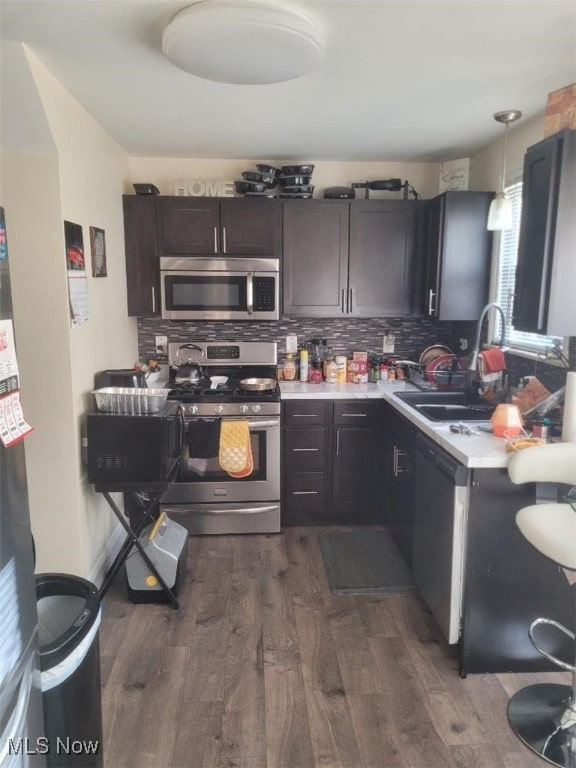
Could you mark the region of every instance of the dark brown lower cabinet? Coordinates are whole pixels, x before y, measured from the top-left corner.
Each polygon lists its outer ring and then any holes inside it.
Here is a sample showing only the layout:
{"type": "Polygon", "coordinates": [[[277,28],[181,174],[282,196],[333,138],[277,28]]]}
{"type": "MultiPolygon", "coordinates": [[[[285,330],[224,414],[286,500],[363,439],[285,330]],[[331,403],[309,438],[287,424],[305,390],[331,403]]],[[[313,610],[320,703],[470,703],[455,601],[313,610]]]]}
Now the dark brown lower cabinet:
{"type": "Polygon", "coordinates": [[[384,462],[382,470],[385,482],[385,491],[386,521],[389,526],[389,532],[408,564],[412,564],[412,551],[415,477],[414,464],[414,442],[417,429],[390,405],[383,403],[383,440],[384,462]]]}
{"type": "MultiPolygon", "coordinates": [[[[521,534],[515,522],[516,514],[521,507],[535,503],[535,484],[513,485],[505,469],[475,469],[472,474],[467,529],[463,622],[460,655],[462,677],[469,673],[526,672],[558,670],[533,647],[528,636],[528,627],[538,617],[552,618],[573,630],[574,624],[574,595],[562,568],[538,552],[521,534]]],[[[573,643],[558,631],[547,631],[539,635],[548,652],[568,660],[573,659],[573,643]]]]}
{"type": "Polygon", "coordinates": [[[328,495],[330,471],[328,460],[330,435],[329,424],[331,403],[327,401],[317,401],[297,400],[288,402],[282,405],[283,430],[282,471],[282,524],[289,525],[325,524],[329,521],[328,495]]]}
{"type": "Polygon", "coordinates": [[[379,417],[381,410],[381,404],[370,400],[357,400],[355,401],[335,401],[333,416],[333,462],[332,507],[334,517],[338,522],[353,524],[384,523],[384,489],[382,469],[383,444],[379,417]]]}
{"type": "Polygon", "coordinates": [[[282,505],[284,525],[361,524],[384,522],[383,481],[381,463],[382,452],[379,425],[380,404],[368,401],[342,401],[294,400],[283,404],[283,498],[282,505]]]}

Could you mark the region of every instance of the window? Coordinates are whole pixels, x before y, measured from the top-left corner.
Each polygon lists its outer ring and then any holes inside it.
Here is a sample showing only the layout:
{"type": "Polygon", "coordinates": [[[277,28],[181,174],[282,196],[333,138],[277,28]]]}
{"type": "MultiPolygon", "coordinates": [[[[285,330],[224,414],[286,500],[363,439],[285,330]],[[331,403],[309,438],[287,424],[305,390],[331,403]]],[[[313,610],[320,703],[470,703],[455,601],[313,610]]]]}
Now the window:
{"type": "MultiPolygon", "coordinates": [[[[503,309],[507,319],[506,336],[507,346],[519,352],[537,353],[544,354],[552,348],[562,349],[564,342],[563,338],[518,331],[513,328],[512,323],[513,303],[522,200],[522,181],[516,181],[508,186],[505,190],[507,198],[511,200],[513,212],[513,224],[512,229],[501,232],[498,262],[498,277],[496,289],[496,301],[503,309]]],[[[500,338],[502,333],[501,326],[501,319],[499,313],[494,313],[494,320],[495,324],[492,338],[500,338]]]]}

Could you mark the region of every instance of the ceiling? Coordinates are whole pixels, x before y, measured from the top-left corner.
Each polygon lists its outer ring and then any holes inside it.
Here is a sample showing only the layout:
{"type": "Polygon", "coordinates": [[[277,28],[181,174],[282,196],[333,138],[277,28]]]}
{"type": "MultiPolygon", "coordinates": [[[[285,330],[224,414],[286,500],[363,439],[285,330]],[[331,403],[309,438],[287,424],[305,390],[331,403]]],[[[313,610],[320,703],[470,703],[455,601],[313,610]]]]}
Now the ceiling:
{"type": "MultiPolygon", "coordinates": [[[[521,109],[527,118],[544,111],[547,93],[576,81],[576,0],[294,0],[293,5],[314,17],[326,44],[321,66],[295,80],[265,85],[232,85],[207,81],[183,72],[163,57],[161,50],[162,31],[176,12],[190,4],[189,0],[0,0],[2,40],[24,41],[51,72],[131,157],[257,158],[268,160],[412,161],[433,162],[470,156],[502,134],[502,128],[491,116],[502,109],[521,109]]],[[[258,40],[254,40],[253,55],[258,58],[258,40]]]]}

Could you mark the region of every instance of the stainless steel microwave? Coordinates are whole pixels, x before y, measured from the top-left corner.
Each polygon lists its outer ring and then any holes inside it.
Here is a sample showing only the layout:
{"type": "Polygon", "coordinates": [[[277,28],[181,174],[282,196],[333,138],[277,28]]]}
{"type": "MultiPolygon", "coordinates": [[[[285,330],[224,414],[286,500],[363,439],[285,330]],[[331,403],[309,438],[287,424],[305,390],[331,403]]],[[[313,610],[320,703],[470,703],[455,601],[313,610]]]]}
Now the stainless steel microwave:
{"type": "Polygon", "coordinates": [[[174,320],[275,320],[279,318],[279,260],[270,258],[230,258],[162,257],[160,261],[161,295],[161,314],[163,319],[174,320]]]}

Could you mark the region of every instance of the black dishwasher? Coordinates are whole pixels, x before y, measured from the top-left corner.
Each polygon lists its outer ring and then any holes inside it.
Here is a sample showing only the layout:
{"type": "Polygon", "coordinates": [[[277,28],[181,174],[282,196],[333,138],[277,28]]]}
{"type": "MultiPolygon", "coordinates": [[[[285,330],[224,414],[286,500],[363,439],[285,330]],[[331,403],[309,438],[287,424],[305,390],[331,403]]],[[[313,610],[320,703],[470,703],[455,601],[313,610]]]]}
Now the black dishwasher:
{"type": "Polygon", "coordinates": [[[469,470],[422,433],[418,433],[415,442],[415,475],[417,479],[415,490],[413,546],[413,577],[425,601],[431,610],[448,643],[453,644],[458,642],[460,633],[466,540],[466,525],[470,476],[469,470]]]}

